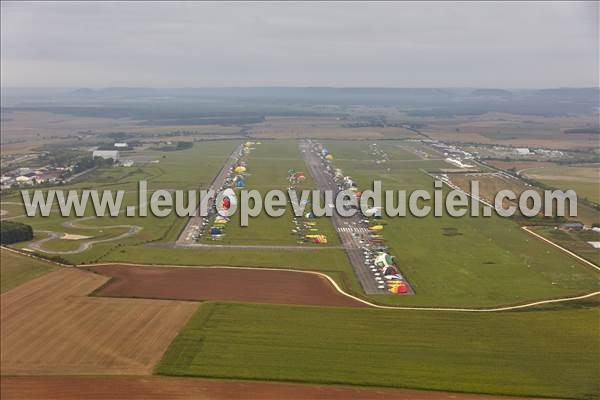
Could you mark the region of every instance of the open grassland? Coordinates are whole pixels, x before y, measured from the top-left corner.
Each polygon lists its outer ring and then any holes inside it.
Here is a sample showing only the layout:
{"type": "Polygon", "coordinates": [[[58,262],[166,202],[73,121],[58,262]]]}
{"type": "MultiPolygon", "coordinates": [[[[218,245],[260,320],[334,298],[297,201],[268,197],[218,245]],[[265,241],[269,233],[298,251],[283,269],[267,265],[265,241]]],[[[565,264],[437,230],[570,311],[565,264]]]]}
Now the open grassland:
{"type": "Polygon", "coordinates": [[[138,299],[112,299],[87,297],[88,294],[106,282],[108,278],[85,271],[63,268],[20,286],[1,295],[0,341],[2,350],[0,372],[4,375],[104,375],[123,374],[127,375],[148,374],[172,340],[196,309],[197,303],[138,299]]]}
{"type": "Polygon", "coordinates": [[[386,386],[501,394],[574,398],[594,398],[600,389],[597,378],[599,373],[598,308],[582,309],[481,314],[437,312],[406,312],[394,311],[216,303],[204,303],[172,344],[156,369],[158,374],[175,375],[386,386]]]}
{"type": "Polygon", "coordinates": [[[118,249],[109,253],[102,258],[102,262],[121,262],[163,265],[214,266],[212,265],[286,268],[304,270],[312,270],[326,273],[335,278],[345,286],[358,291],[359,287],[344,250],[335,248],[327,248],[311,250],[300,249],[296,250],[221,248],[179,248],[175,249],[156,247],[133,246],[126,249],[118,249]]]}
{"type": "MultiPolygon", "coordinates": [[[[506,175],[496,174],[467,174],[458,173],[454,174],[449,174],[448,176],[450,180],[464,191],[469,192],[473,181],[479,182],[479,194],[482,199],[494,205],[494,200],[497,193],[502,190],[510,190],[518,196],[524,191],[531,188],[515,178],[507,177],[506,175]]],[[[504,205],[506,208],[510,205],[518,205],[518,201],[514,199],[514,201],[506,199],[504,205]]]]}
{"type": "MultiPolygon", "coordinates": [[[[517,178],[495,173],[497,174],[448,174],[450,180],[464,191],[469,192],[471,187],[471,181],[479,181],[479,190],[481,198],[494,205],[494,200],[497,193],[502,190],[511,190],[519,197],[524,190],[536,190],[543,199],[545,189],[538,188],[530,185],[517,178]]],[[[578,201],[577,208],[577,216],[571,217],[569,216],[561,217],[561,221],[579,221],[585,224],[590,225],[600,221],[600,212],[585,203],[578,201]]],[[[549,222],[548,218],[543,217],[543,208],[537,218],[528,222],[517,210],[520,219],[526,224],[535,224],[539,222],[549,222]]],[[[518,199],[512,200],[504,199],[504,207],[514,206],[518,206],[518,199]]],[[[553,215],[556,215],[556,203],[553,206],[553,215]]],[[[564,211],[568,214],[568,209],[564,211]]]]}
{"type": "Polygon", "coordinates": [[[450,118],[422,119],[426,126],[420,131],[432,138],[448,142],[476,143],[507,145],[517,147],[540,147],[556,149],[573,149],[592,150],[598,147],[598,134],[565,134],[564,130],[576,127],[597,125],[597,116],[593,115],[585,116],[581,115],[559,116],[547,117],[531,115],[519,115],[500,113],[486,113],[481,115],[467,116],[457,116],[450,118]]]}
{"type": "MultiPolygon", "coordinates": [[[[297,190],[310,189],[315,188],[312,178],[307,171],[296,141],[290,140],[279,140],[275,141],[264,141],[257,145],[247,158],[247,167],[246,190],[256,190],[260,192],[264,201],[267,193],[271,190],[280,190],[288,197],[287,192],[290,184],[288,180],[288,170],[292,169],[297,172],[306,172],[306,180],[301,184],[297,186],[297,190]]],[[[248,226],[243,228],[240,224],[241,213],[238,209],[225,230],[226,236],[214,243],[209,237],[202,241],[207,243],[243,245],[297,245],[298,236],[290,231],[295,228],[293,221],[293,210],[289,201],[285,208],[285,213],[280,217],[274,218],[261,211],[259,216],[250,218],[248,226]]],[[[334,245],[339,244],[337,236],[329,220],[321,219],[314,228],[319,230],[319,234],[327,235],[328,243],[318,246],[334,245]]],[[[305,243],[304,246],[312,246],[312,243],[305,243]]]]}
{"type": "Polygon", "coordinates": [[[344,127],[344,124],[348,122],[332,116],[333,117],[267,117],[264,122],[251,125],[250,135],[254,138],[263,139],[297,139],[301,138],[332,139],[344,138],[349,139],[398,139],[419,137],[418,134],[410,130],[400,127],[362,127],[352,128],[344,127]]]}
{"type": "Polygon", "coordinates": [[[21,218],[25,215],[25,210],[23,206],[20,202],[0,202],[0,220],[11,220],[21,218]]]}
{"type": "Polygon", "coordinates": [[[553,166],[557,166],[557,164],[552,162],[540,161],[513,160],[506,161],[505,160],[486,160],[485,162],[491,165],[496,168],[505,170],[509,170],[513,169],[519,171],[526,169],[533,168],[537,168],[553,166]]]}
{"type": "Polygon", "coordinates": [[[593,247],[589,242],[596,242],[600,241],[600,233],[591,230],[585,231],[566,231],[552,227],[537,227],[534,231],[539,234],[569,250],[590,261],[600,266],[600,250],[593,247]]]}
{"type": "MultiPolygon", "coordinates": [[[[116,241],[95,244],[88,250],[76,254],[62,255],[69,261],[75,263],[95,261],[116,248],[125,248],[155,241],[174,241],[187,219],[178,217],[173,211],[168,217],[156,217],[148,210],[148,217],[128,217],[125,212],[127,206],[137,207],[139,202],[138,181],[145,179],[148,183],[148,193],[160,189],[171,191],[178,189],[187,190],[194,190],[207,187],[221,167],[225,159],[238,143],[234,141],[213,141],[197,143],[192,149],[168,152],[146,150],[138,153],[159,163],[141,163],[129,168],[119,167],[100,169],[87,174],[79,180],[59,188],[63,190],[78,190],[89,189],[117,191],[122,189],[125,193],[119,216],[94,217],[93,208],[90,201],[83,217],[61,217],[57,205],[49,217],[22,217],[17,220],[29,224],[37,231],[48,231],[89,236],[89,240],[104,240],[111,237],[117,237],[134,225],[141,228],[135,235],[116,241]]],[[[57,251],[74,248],[73,241],[58,239],[41,244],[42,249],[57,251]]],[[[2,202],[21,202],[20,194],[14,194],[10,197],[6,198],[2,202]]],[[[141,203],[149,206],[149,198],[141,203]]],[[[18,247],[26,247],[30,244],[25,242],[18,247]]]]}
{"type": "Polygon", "coordinates": [[[33,279],[50,272],[54,271],[57,267],[53,264],[38,260],[28,257],[24,257],[7,250],[2,249],[0,252],[0,293],[3,293],[33,279]]]}
{"type": "Polygon", "coordinates": [[[537,180],[548,186],[564,190],[574,190],[580,198],[585,198],[595,203],[600,204],[600,165],[592,166],[559,166],[528,169],[523,173],[528,177],[537,180]]]}
{"type": "MultiPolygon", "coordinates": [[[[496,216],[490,217],[466,217],[454,218],[447,215],[435,217],[432,212],[429,216],[422,218],[412,216],[387,218],[383,235],[392,252],[398,259],[401,270],[417,293],[413,296],[387,296],[375,295],[370,297],[380,302],[413,305],[487,306],[525,302],[527,300],[565,296],[598,290],[598,273],[556,249],[523,232],[515,221],[496,216]]],[[[364,150],[364,142],[326,142],[328,148],[336,158],[335,165],[357,180],[360,189],[370,188],[374,179],[382,180],[383,189],[412,191],[420,188],[433,194],[433,179],[424,172],[446,168],[447,164],[439,160],[415,160],[415,155],[402,147],[409,144],[390,141],[378,143],[390,156],[390,162],[376,165],[371,154],[364,150]]]]}
{"type": "Polygon", "coordinates": [[[13,111],[7,112],[3,110],[1,125],[3,136],[3,150],[6,154],[30,151],[44,144],[73,140],[68,136],[83,135],[88,132],[99,134],[122,132],[150,137],[157,135],[174,132],[187,132],[195,136],[230,136],[238,134],[241,129],[237,126],[177,124],[170,125],[166,124],[149,125],[133,119],[112,117],[95,117],[68,115],[41,111],[13,111]]]}

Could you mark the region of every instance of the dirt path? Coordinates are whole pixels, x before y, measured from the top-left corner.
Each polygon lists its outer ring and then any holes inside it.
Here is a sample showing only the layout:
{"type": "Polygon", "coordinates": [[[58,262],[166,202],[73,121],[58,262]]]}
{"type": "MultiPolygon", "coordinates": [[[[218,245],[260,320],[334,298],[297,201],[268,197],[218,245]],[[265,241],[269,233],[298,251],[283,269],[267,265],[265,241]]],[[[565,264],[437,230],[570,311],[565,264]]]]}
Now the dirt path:
{"type": "Polygon", "coordinates": [[[377,399],[394,400],[515,400],[519,398],[497,396],[402,389],[355,387],[347,386],[302,384],[254,381],[224,380],[197,378],[153,377],[125,377],[121,378],[91,377],[3,377],[0,386],[0,398],[10,400],[28,400],[32,399],[59,400],[113,400],[117,399],[140,400],[220,400],[245,399],[278,400],[282,399],[309,400],[341,399],[346,400],[373,400],[377,399]]]}
{"type": "MultiPolygon", "coordinates": [[[[30,243],[28,247],[47,254],[63,255],[80,253],[89,249],[95,244],[119,240],[127,238],[138,234],[143,228],[137,225],[109,225],[105,226],[101,225],[81,225],[81,222],[98,218],[95,216],[89,216],[72,220],[66,221],[61,225],[66,228],[87,230],[108,229],[119,229],[128,228],[128,231],[114,237],[104,239],[90,240],[85,240],[80,243],[77,249],[71,250],[54,250],[46,249],[42,246],[45,242],[56,239],[60,239],[65,233],[64,232],[48,231],[37,231],[47,233],[48,237],[30,243]]],[[[127,209],[119,210],[119,215],[126,210],[127,209]]],[[[137,209],[139,205],[134,208],[137,209]]]]}

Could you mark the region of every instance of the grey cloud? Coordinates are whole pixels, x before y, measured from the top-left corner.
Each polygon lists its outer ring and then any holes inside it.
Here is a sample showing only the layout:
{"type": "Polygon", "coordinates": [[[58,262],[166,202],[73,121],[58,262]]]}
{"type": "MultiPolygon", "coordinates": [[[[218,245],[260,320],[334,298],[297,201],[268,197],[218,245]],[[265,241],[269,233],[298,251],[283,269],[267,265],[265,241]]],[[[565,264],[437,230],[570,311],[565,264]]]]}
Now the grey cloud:
{"type": "Polygon", "coordinates": [[[2,2],[2,86],[84,86],[95,87],[124,85],[157,86],[250,86],[254,85],[395,86],[545,87],[598,85],[598,3],[489,3],[485,2],[443,3],[359,3],[355,2],[263,3],[155,2],[111,3],[46,2],[30,3],[2,2]]]}

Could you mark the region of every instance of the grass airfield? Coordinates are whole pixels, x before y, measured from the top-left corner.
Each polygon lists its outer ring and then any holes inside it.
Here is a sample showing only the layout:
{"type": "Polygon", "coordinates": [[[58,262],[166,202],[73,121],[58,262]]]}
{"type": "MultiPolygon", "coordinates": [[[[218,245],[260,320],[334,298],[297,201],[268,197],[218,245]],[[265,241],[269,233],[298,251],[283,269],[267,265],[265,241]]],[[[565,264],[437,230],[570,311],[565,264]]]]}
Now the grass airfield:
{"type": "MultiPolygon", "coordinates": [[[[408,305],[488,306],[496,304],[513,304],[528,300],[562,296],[594,290],[598,288],[598,275],[595,271],[522,231],[517,223],[509,219],[496,216],[488,217],[467,217],[455,218],[448,215],[437,217],[431,215],[421,218],[408,215],[404,217],[384,218],[386,223],[383,235],[392,252],[398,259],[401,269],[417,292],[416,296],[372,296],[381,302],[408,305]]],[[[421,146],[407,142],[386,141],[377,143],[389,154],[390,161],[378,165],[368,151],[356,142],[331,141],[324,144],[335,157],[334,164],[359,182],[359,190],[368,189],[373,179],[381,180],[383,189],[414,191],[418,189],[426,190],[433,196],[433,179],[424,172],[448,168],[447,164],[433,154],[424,159],[409,150],[411,146],[421,146]]]]}
{"type": "MultiPolygon", "coordinates": [[[[297,172],[306,172],[306,180],[301,184],[297,186],[297,190],[311,190],[315,188],[312,178],[306,169],[298,148],[297,142],[293,140],[265,140],[256,145],[247,158],[247,173],[245,190],[256,190],[260,192],[264,201],[266,193],[274,189],[282,191],[288,199],[288,189],[290,184],[288,180],[288,170],[292,169],[297,172]]],[[[283,215],[277,218],[272,217],[263,212],[256,217],[250,217],[248,226],[243,228],[240,224],[240,214],[239,209],[225,229],[225,236],[216,242],[205,236],[200,242],[205,243],[243,245],[297,245],[298,237],[290,232],[295,227],[292,221],[293,215],[292,205],[288,202],[283,215]]],[[[338,237],[328,219],[319,219],[315,227],[320,233],[327,236],[328,243],[319,246],[339,245],[338,237]]],[[[315,246],[308,242],[301,245],[308,246],[315,246]]],[[[240,192],[236,190],[238,197],[240,192]]]]}
{"type": "MultiPolygon", "coordinates": [[[[522,231],[514,221],[496,216],[471,218],[435,217],[431,215],[424,218],[408,217],[385,218],[384,238],[399,261],[401,269],[417,292],[416,296],[371,295],[369,299],[381,304],[420,306],[489,307],[580,294],[598,288],[597,272],[522,231]]],[[[64,223],[76,219],[66,219],[53,212],[50,217],[17,218],[28,222],[37,230],[56,231],[91,237],[83,240],[54,239],[44,242],[43,248],[58,252],[73,251],[82,241],[109,239],[125,232],[128,226],[135,225],[142,228],[137,234],[117,241],[99,242],[83,252],[58,255],[70,263],[119,262],[204,266],[218,265],[267,267],[315,270],[327,273],[350,292],[364,297],[343,250],[332,246],[340,244],[328,218],[318,218],[318,229],[329,237],[326,245],[296,244],[289,203],[287,213],[278,219],[264,214],[250,219],[248,227],[239,227],[239,211],[227,227],[224,239],[217,241],[202,239],[204,244],[259,245],[274,245],[273,249],[203,247],[190,249],[169,248],[187,221],[174,215],[167,217],[127,217],[124,212],[117,217],[100,217],[83,220],[74,227],[65,228],[64,223]],[[298,246],[298,250],[276,249],[277,245],[298,246]],[[307,252],[303,247],[320,247],[307,252]]],[[[137,205],[137,180],[148,179],[149,191],[160,189],[195,189],[207,186],[238,142],[234,141],[213,141],[196,144],[190,151],[156,152],[157,164],[143,164],[129,168],[118,167],[94,172],[86,177],[86,183],[76,183],[63,189],[122,189],[126,191],[122,210],[129,205],[137,205]]],[[[358,181],[360,190],[368,189],[372,180],[381,179],[384,189],[426,190],[433,194],[433,179],[424,172],[449,168],[440,154],[418,143],[404,140],[375,141],[389,155],[389,162],[378,164],[369,150],[369,141],[323,141],[334,156],[334,165],[358,181]]],[[[247,190],[257,189],[263,194],[273,188],[287,191],[287,170],[306,171],[296,140],[264,140],[248,156],[247,190]]],[[[312,178],[307,173],[307,179],[299,189],[314,189],[312,178]]],[[[30,244],[26,242],[16,247],[27,248],[30,244]]],[[[85,216],[93,215],[89,206],[85,216]]],[[[12,198],[3,201],[19,201],[12,198]]]]}

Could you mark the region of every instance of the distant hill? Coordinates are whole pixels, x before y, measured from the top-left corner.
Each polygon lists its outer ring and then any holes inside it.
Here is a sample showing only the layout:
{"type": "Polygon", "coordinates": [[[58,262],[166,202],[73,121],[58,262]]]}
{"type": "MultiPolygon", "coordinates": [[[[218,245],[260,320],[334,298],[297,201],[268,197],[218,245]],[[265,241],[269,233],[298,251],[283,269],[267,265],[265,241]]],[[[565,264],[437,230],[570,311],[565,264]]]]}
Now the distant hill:
{"type": "Polygon", "coordinates": [[[471,92],[472,97],[473,96],[508,96],[512,95],[512,92],[508,91],[509,90],[497,89],[476,89],[471,92]]]}

